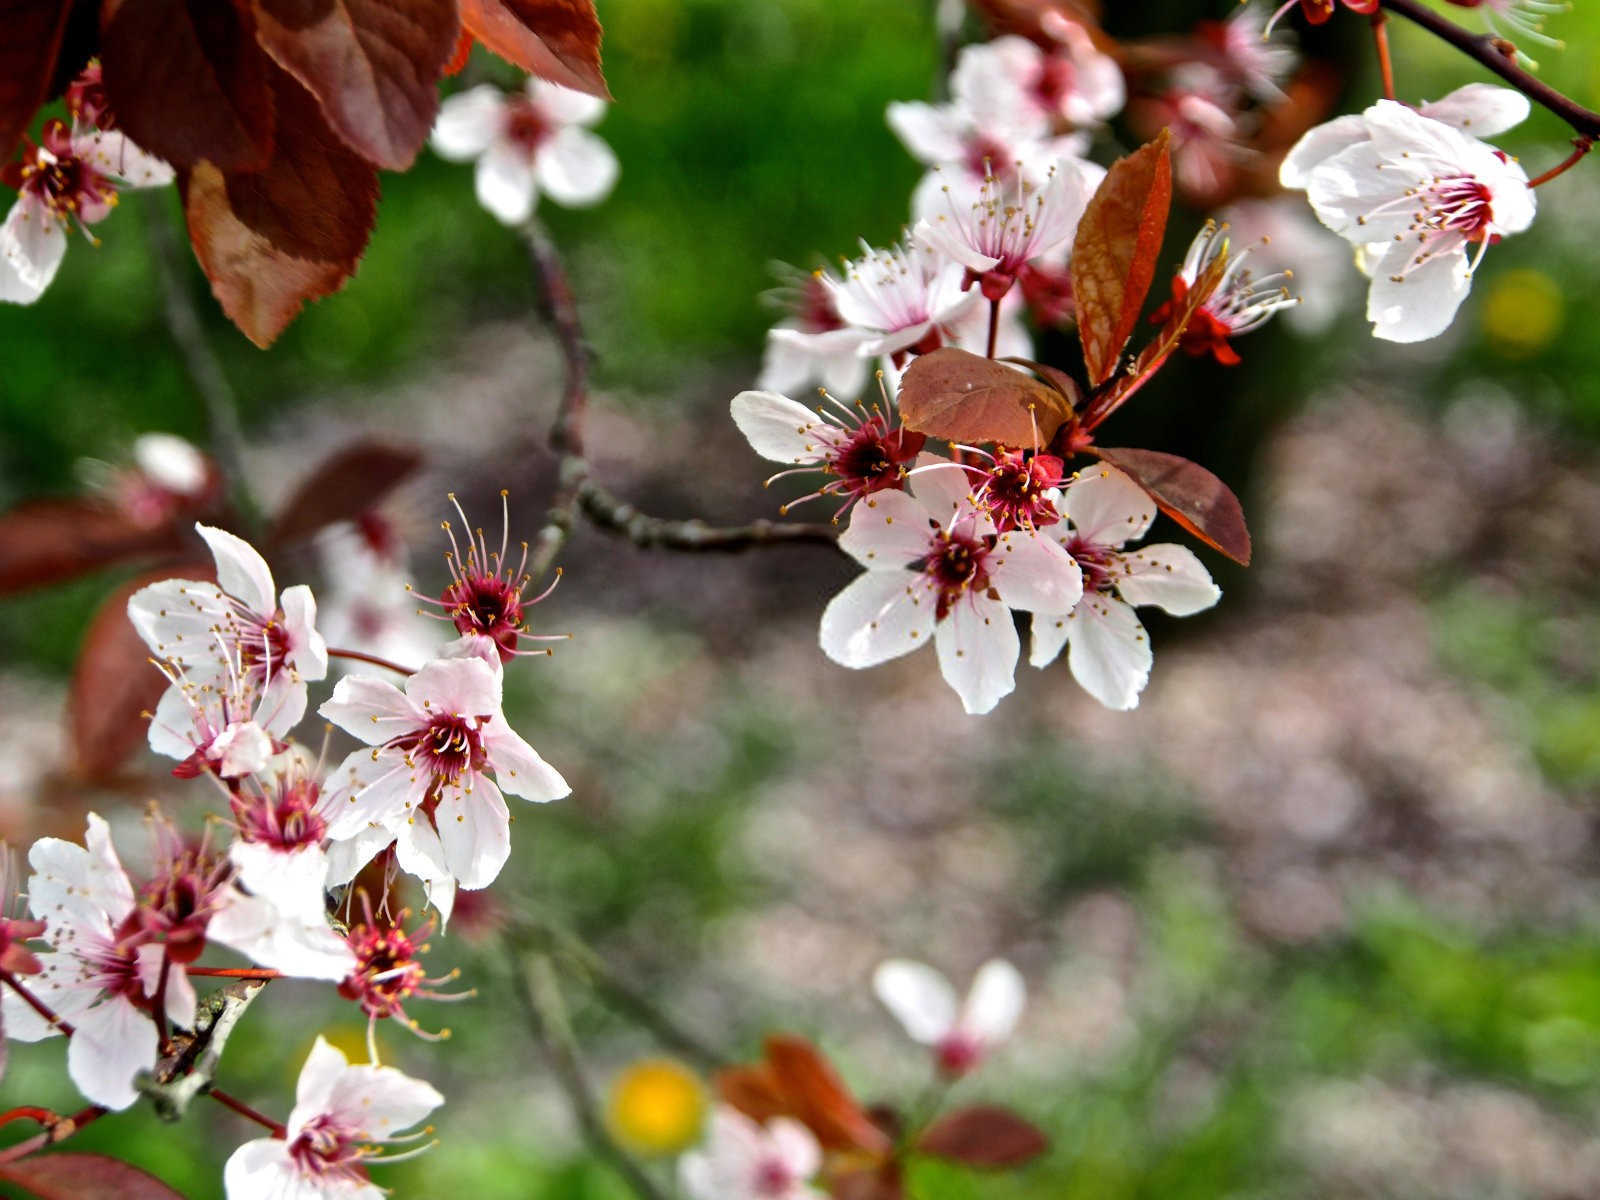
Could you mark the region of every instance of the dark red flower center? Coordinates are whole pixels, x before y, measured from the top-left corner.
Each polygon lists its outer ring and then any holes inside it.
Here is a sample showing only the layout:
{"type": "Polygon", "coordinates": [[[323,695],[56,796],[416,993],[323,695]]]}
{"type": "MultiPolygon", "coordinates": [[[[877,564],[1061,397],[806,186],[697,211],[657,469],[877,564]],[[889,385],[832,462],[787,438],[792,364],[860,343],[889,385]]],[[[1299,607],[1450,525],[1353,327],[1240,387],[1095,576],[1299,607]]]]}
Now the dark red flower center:
{"type": "Polygon", "coordinates": [[[1001,532],[1016,528],[1033,528],[1058,522],[1061,517],[1045,493],[1060,486],[1064,472],[1064,462],[1054,455],[1009,451],[999,453],[987,474],[980,479],[974,492],[1001,532]]]}
{"type": "Polygon", "coordinates": [[[489,574],[477,562],[469,561],[466,568],[443,592],[441,599],[458,631],[464,634],[479,634],[493,639],[500,649],[502,660],[508,660],[516,649],[519,633],[523,630],[524,610],[521,588],[509,574],[489,574]]]}
{"type": "Polygon", "coordinates": [[[111,182],[73,152],[70,132],[59,119],[47,122],[41,133],[42,146],[25,146],[21,160],[0,168],[0,182],[36,199],[52,215],[64,221],[76,216],[86,220],[98,220],[106,206],[115,203],[116,192],[111,182]]]}
{"type": "Polygon", "coordinates": [[[938,592],[936,616],[939,621],[945,619],[954,604],[969,592],[987,590],[989,583],[987,559],[995,541],[990,536],[981,539],[965,533],[942,529],[937,532],[935,550],[918,564],[918,568],[931,579],[938,592]]]}
{"type": "Polygon", "coordinates": [[[504,115],[504,136],[531,157],[556,129],[553,125],[527,97],[517,97],[510,100],[504,115]]]}
{"type": "Polygon", "coordinates": [[[401,1012],[404,1002],[418,991],[425,981],[425,969],[416,959],[417,947],[414,940],[398,928],[377,928],[361,924],[350,931],[348,942],[357,960],[357,967],[339,986],[340,994],[347,999],[359,1002],[364,1012],[373,1018],[388,1018],[401,1012]]]}
{"type": "Polygon", "coordinates": [[[357,1165],[364,1154],[362,1145],[356,1135],[357,1131],[350,1129],[330,1114],[322,1114],[306,1124],[289,1148],[290,1159],[305,1173],[312,1176],[332,1176],[354,1180],[365,1177],[357,1165]]]}
{"type": "Polygon", "coordinates": [[[1076,84],[1076,70],[1072,62],[1062,55],[1054,54],[1044,59],[1038,76],[1033,83],[1033,94],[1042,107],[1052,111],[1059,109],[1062,101],[1073,92],[1076,84]]]}
{"type": "Polygon", "coordinates": [[[455,785],[466,773],[483,771],[487,764],[487,756],[476,721],[457,715],[438,715],[423,730],[397,738],[390,744],[418,758],[438,782],[455,785]]]}
{"type": "Polygon", "coordinates": [[[234,797],[233,804],[241,838],[245,841],[266,844],[283,851],[289,852],[320,844],[326,834],[326,823],[316,810],[321,795],[317,784],[310,780],[303,779],[290,782],[280,788],[266,789],[256,796],[234,797]]]}
{"type": "Polygon", "coordinates": [[[925,435],[900,428],[889,430],[886,418],[879,413],[859,425],[848,438],[837,446],[827,463],[828,470],[839,477],[842,492],[858,497],[899,485],[906,464],[914,460],[925,444],[925,435]]]}

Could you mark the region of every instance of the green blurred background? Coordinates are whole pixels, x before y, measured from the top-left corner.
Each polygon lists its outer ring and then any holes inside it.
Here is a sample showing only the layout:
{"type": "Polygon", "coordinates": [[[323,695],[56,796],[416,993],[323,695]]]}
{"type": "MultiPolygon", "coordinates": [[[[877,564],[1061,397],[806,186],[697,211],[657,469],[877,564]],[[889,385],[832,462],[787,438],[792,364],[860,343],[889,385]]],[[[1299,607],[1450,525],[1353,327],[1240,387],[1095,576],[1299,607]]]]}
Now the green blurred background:
{"type": "MultiPolygon", "coordinates": [[[[924,1172],[916,1197],[1573,1197],[1600,1194],[1600,941],[1594,800],[1600,780],[1600,396],[1600,252],[1586,225],[1600,192],[1587,163],[1542,191],[1536,229],[1493,249],[1450,336],[1417,348],[1373,344],[1354,304],[1329,335],[1306,341],[1277,325],[1243,343],[1243,368],[1177,363],[1159,393],[1117,419],[1124,441],[1194,452],[1244,493],[1261,550],[1249,575],[1212,563],[1230,596],[1191,629],[1154,621],[1156,675],[1138,714],[1100,713],[1059,669],[1034,674],[987,720],[965,720],[923,656],[859,677],[831,667],[813,647],[815,614],[849,571],[818,549],[672,562],[581,532],[541,625],[578,635],[553,658],[512,671],[514,722],[576,785],[573,800],[521,815],[516,856],[495,895],[577,931],[679,1019],[738,1058],[774,1027],[816,1036],[865,1098],[910,1101],[925,1066],[869,997],[870,966],[889,953],[929,959],[960,977],[993,953],[1024,966],[1035,1000],[1013,1046],[963,1090],[1014,1105],[1052,1134],[1049,1157],[1003,1178],[924,1172]]],[[[918,170],[883,124],[885,103],[928,96],[940,54],[928,5],[912,0],[601,0],[614,105],[599,129],[623,162],[618,191],[595,211],[541,213],[567,257],[596,357],[594,455],[609,483],[653,511],[741,519],[770,512],[761,465],[729,430],[725,402],[755,377],[773,259],[805,266],[896,235],[918,170]]],[[[470,171],[425,155],[407,176],[386,176],[378,229],[357,278],[261,354],[207,305],[204,316],[262,455],[256,487],[281,496],[304,463],[363,430],[419,437],[434,454],[426,484],[400,498],[423,581],[438,584],[443,490],[484,498],[513,485],[515,538],[535,529],[549,459],[519,456],[553,410],[560,369],[530,314],[535,294],[520,243],[472,203],[470,171]]],[[[72,252],[39,305],[0,311],[0,505],[76,490],[79,459],[118,459],[148,429],[204,440],[204,416],[162,322],[145,218],[173,218],[171,196],[137,197],[72,252]]],[[[599,1200],[628,1193],[582,1146],[521,1015],[501,943],[463,931],[435,940],[430,965],[460,966],[477,1000],[410,1011],[455,1037],[435,1046],[384,1031],[385,1054],[445,1092],[438,1149],[379,1178],[399,1196],[599,1200]]],[[[118,794],[75,786],[53,769],[55,715],[85,624],[116,578],[102,576],[0,603],[0,812],[14,841],[91,807],[128,810],[170,790],[156,768],[118,794]]],[[[224,1065],[228,1089],[281,1117],[315,1028],[357,1050],[361,1023],[310,985],[279,984],[252,1010],[224,1065]]],[[[138,1112],[101,1122],[73,1141],[144,1164],[196,1200],[220,1195],[220,1163],[250,1128],[218,1109],[171,1130],[138,1112]]],[[[567,981],[597,1087],[653,1042],[567,981]]],[[[1542,54],[1544,79],[1600,105],[1600,13],[1555,18],[1572,49],[1542,54]]],[[[1394,31],[1402,93],[1431,98],[1482,72],[1406,27],[1394,31]]],[[[71,1109],[59,1046],[14,1047],[4,1096],[71,1109]]],[[[1174,29],[1231,4],[1110,5],[1113,31],[1174,29]]],[[[1535,173],[1564,154],[1561,125],[1541,114],[1503,141],[1535,173]]],[[[1356,17],[1328,32],[1351,63],[1353,104],[1374,93],[1356,17]]],[[[1166,253],[1175,260],[1199,214],[1179,214],[1166,253]]]]}

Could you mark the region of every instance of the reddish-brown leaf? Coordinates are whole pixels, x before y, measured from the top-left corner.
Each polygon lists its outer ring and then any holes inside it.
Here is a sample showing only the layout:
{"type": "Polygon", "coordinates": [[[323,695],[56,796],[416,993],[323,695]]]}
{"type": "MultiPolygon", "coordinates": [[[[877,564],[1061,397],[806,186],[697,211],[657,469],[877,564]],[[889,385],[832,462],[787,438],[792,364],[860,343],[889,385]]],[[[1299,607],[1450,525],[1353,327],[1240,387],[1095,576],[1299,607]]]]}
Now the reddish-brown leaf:
{"type": "Polygon", "coordinates": [[[818,1050],[804,1039],[787,1035],[773,1035],[765,1041],[767,1060],[794,1116],[809,1128],[825,1148],[863,1151],[875,1154],[886,1153],[890,1148],[889,1138],[871,1120],[818,1050]]]}
{"type": "Polygon", "coordinates": [[[1178,456],[1150,450],[1094,446],[1087,451],[1123,471],[1148,493],[1162,511],[1204,542],[1243,565],[1250,564],[1251,542],[1241,505],[1232,491],[1216,476],[1198,464],[1178,456]]]}
{"type": "Polygon", "coordinates": [[[155,1177],[126,1163],[101,1155],[77,1153],[58,1153],[29,1157],[0,1166],[0,1179],[20,1185],[39,1200],[184,1200],[183,1195],[155,1177]]]}
{"type": "Polygon", "coordinates": [[[77,776],[92,782],[110,779],[146,739],[146,723],[140,715],[155,708],[168,682],[149,662],[150,652],[128,619],[126,608],[130,595],[148,584],[170,578],[215,580],[214,567],[204,563],[188,563],[145,573],[121,585],[103,603],[88,627],[75,665],[67,703],[68,735],[77,776]]]}
{"type": "Polygon", "coordinates": [[[280,510],[267,539],[270,545],[281,545],[300,540],[335,522],[354,519],[373,507],[384,495],[419,468],[424,457],[416,447],[365,439],[344,447],[319,463],[303,478],[280,510]]]}
{"type": "Polygon", "coordinates": [[[1135,325],[1154,276],[1171,201],[1170,135],[1165,130],[1152,142],[1115,163],[1089,203],[1076,232],[1070,266],[1081,342],[1091,384],[1101,384],[1115,371],[1122,350],[1135,325]]]}
{"type": "Polygon", "coordinates": [[[922,1153],[956,1161],[970,1167],[992,1169],[1020,1166],[1048,1150],[1048,1139],[1039,1129],[1006,1109],[990,1105],[977,1105],[947,1114],[928,1128],[917,1141],[917,1149],[922,1153]]]}
{"type": "Polygon", "coordinates": [[[224,173],[229,207],[241,222],[268,240],[277,251],[299,258],[328,262],[355,260],[363,253],[376,219],[378,184],[375,169],[343,143],[328,127],[314,97],[285,72],[271,68],[271,82],[279,133],[272,160],[261,171],[224,173]]]}
{"type": "Polygon", "coordinates": [[[0,162],[8,161],[49,89],[72,7],[71,0],[0,0],[0,162]]]}
{"type": "Polygon", "coordinates": [[[916,358],[907,369],[900,384],[899,407],[906,428],[955,441],[1000,443],[1009,447],[1028,448],[1045,445],[1071,413],[1071,402],[1057,388],[999,362],[948,346],[916,358]]]}
{"type": "Polygon", "coordinates": [[[438,108],[437,82],[456,45],[459,24],[453,0],[254,0],[259,45],[283,68],[293,75],[320,103],[328,124],[346,143],[374,165],[394,170],[408,170],[426,139],[438,108]]]}
{"type": "Polygon", "coordinates": [[[153,528],[137,524],[111,505],[90,498],[67,498],[30,501],[0,516],[0,595],[67,580],[113,564],[175,549],[181,543],[171,524],[153,528]]]}
{"type": "Polygon", "coordinates": [[[102,61],[105,89],[120,126],[142,147],[181,168],[206,160],[226,170],[261,168],[271,159],[274,136],[274,111],[267,75],[268,63],[256,45],[249,17],[228,0],[107,0],[102,10],[102,61]]]}
{"type": "Polygon", "coordinates": [[[829,1171],[829,1194],[836,1200],[905,1200],[903,1173],[899,1162],[890,1162],[863,1167],[845,1166],[829,1171]]]}
{"type": "Polygon", "coordinates": [[[600,53],[602,29],[592,0],[459,0],[463,25],[487,48],[526,71],[553,82],[607,99],[611,98],[602,70],[600,53]]]}
{"type": "Polygon", "coordinates": [[[1068,373],[1060,368],[1029,359],[1011,356],[1003,358],[999,361],[1015,364],[1026,368],[1037,375],[1057,391],[1070,407],[1076,407],[1081,398],[1081,390],[1076,380],[1068,373]]]}
{"type": "Polygon", "coordinates": [[[715,1075],[715,1084],[721,1099],[753,1120],[763,1124],[777,1116],[791,1115],[782,1088],[768,1063],[764,1061],[751,1065],[744,1065],[722,1069],[715,1075]]]}

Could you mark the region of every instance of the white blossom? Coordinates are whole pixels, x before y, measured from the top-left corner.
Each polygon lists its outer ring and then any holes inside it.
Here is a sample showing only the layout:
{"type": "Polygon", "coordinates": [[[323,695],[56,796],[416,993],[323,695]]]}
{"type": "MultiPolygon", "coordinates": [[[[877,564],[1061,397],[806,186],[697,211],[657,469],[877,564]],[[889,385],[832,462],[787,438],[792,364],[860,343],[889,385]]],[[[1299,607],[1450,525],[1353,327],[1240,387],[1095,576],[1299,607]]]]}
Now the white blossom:
{"type": "Polygon", "coordinates": [[[874,992],[914,1041],[932,1047],[942,1071],[953,1076],[966,1073],[1012,1034],[1025,1006],[1026,986],[1020,972],[1008,962],[996,958],[984,964],[976,974],[964,1001],[959,1001],[953,987],[939,971],[919,962],[892,958],[880,964],[873,975],[874,992]]]}
{"type": "Polygon", "coordinates": [[[680,1163],[680,1181],[690,1200],[821,1200],[824,1194],[807,1183],[821,1167],[821,1148],[807,1127],[788,1117],[775,1117],[763,1127],[728,1105],[720,1105],[713,1111],[705,1147],[685,1154],[680,1163]]]}

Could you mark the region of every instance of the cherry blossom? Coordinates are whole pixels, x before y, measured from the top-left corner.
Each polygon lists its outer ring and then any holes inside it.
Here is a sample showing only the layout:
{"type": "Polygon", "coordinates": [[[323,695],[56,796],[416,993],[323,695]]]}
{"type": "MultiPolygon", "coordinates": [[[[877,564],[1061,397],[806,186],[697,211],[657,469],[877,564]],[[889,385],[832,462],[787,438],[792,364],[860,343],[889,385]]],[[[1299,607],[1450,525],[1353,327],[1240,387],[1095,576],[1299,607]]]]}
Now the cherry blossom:
{"type": "MultiPolygon", "coordinates": [[[[315,544],[328,586],[319,597],[318,625],[330,645],[356,646],[373,655],[401,664],[421,663],[437,655],[439,642],[435,625],[418,612],[403,545],[387,519],[369,512],[354,522],[339,522],[320,533],[315,544]]],[[[334,659],[329,669],[345,675],[359,669],[354,660],[334,659]]]]}
{"type": "Polygon", "coordinates": [[[410,933],[402,927],[410,913],[403,911],[392,922],[376,918],[364,891],[361,896],[363,920],[351,924],[346,940],[355,962],[338,986],[341,997],[357,1002],[369,1020],[369,1044],[376,1021],[392,1018],[426,1040],[440,1040],[448,1035],[448,1029],[435,1034],[424,1031],[403,1007],[410,1000],[456,1001],[467,999],[476,993],[469,991],[448,993],[437,990],[460,976],[457,969],[437,977],[429,977],[418,956],[427,950],[426,942],[436,926],[431,915],[410,933]]]}
{"type": "Polygon", "coordinates": [[[1050,26],[1058,44],[1048,52],[1026,38],[1012,34],[962,48],[950,79],[951,94],[974,115],[980,126],[995,127],[1012,120],[1026,130],[1036,122],[1041,129],[1058,120],[1076,128],[1097,125],[1118,113],[1127,99],[1122,72],[1115,60],[1097,50],[1087,31],[1075,22],[1060,20],[1050,26]]]}
{"type": "Polygon", "coordinates": [[[329,837],[352,841],[359,853],[343,858],[343,868],[332,873],[338,883],[392,840],[400,867],[423,881],[435,906],[447,917],[456,886],[473,890],[491,884],[508,857],[510,816],[501,791],[540,803],[569,795],[569,785],[507,723],[501,709],[501,673],[479,657],[464,657],[431,661],[406,680],[404,691],[384,680],[361,675],[342,678],[319,714],[373,748],[352,753],[335,774],[350,797],[329,824],[329,837]]]}
{"type": "Polygon", "coordinates": [[[606,111],[604,100],[531,77],[522,94],[508,94],[487,83],[443,100],[431,137],[432,148],[446,160],[476,162],[475,185],[479,203],[507,226],[521,224],[531,217],[541,192],[565,207],[583,207],[601,202],[614,187],[620,167],[610,147],[589,129],[606,111]]]}
{"type": "Polygon", "coordinates": [[[1218,222],[1232,229],[1236,241],[1249,247],[1253,264],[1271,273],[1292,271],[1297,304],[1282,311],[1283,318],[1298,333],[1309,336],[1326,331],[1349,298],[1349,247],[1313,217],[1299,197],[1282,194],[1271,199],[1248,199],[1235,202],[1218,213],[1218,222]]]}
{"type": "MultiPolygon", "coordinates": [[[[308,586],[295,585],[278,594],[268,565],[247,542],[224,530],[199,524],[195,526],[215,558],[218,583],[178,579],[164,580],[141,589],[128,600],[128,614],[135,628],[156,656],[198,688],[220,683],[236,696],[242,688],[260,697],[255,718],[266,731],[279,735],[299,723],[307,704],[307,683],[324,679],[327,669],[326,643],[315,628],[316,602],[308,586]]],[[[188,699],[164,700],[171,714],[188,699]]],[[[230,722],[240,713],[224,713],[230,722]]]]}
{"type": "Polygon", "coordinates": [[[1518,62],[1536,71],[1539,64],[1528,56],[1524,49],[1525,43],[1531,40],[1558,50],[1565,48],[1565,43],[1545,33],[1545,22],[1549,16],[1571,11],[1571,0],[1446,0],[1454,6],[1479,10],[1490,34],[1516,43],[1518,62]]]}
{"type": "Polygon", "coordinates": [[[1050,169],[1041,184],[1016,175],[1007,180],[991,174],[984,181],[974,203],[963,205],[953,197],[947,211],[917,221],[914,238],[966,268],[965,283],[978,282],[983,296],[993,302],[1005,296],[1027,263],[1054,255],[1063,260],[1089,201],[1105,175],[1104,169],[1087,162],[1067,160],[1050,169]]]}
{"type": "Polygon", "coordinates": [[[907,242],[885,250],[874,249],[863,242],[861,257],[845,262],[840,277],[825,272],[821,281],[832,297],[836,310],[849,327],[866,335],[857,345],[857,355],[868,359],[885,355],[898,365],[909,353],[926,353],[952,340],[955,325],[977,308],[977,298],[963,290],[962,266],[919,242],[907,242]]]}
{"type": "Polygon", "coordinates": [[[1306,20],[1315,25],[1323,24],[1330,20],[1341,3],[1352,12],[1367,14],[1375,12],[1379,6],[1379,0],[1287,0],[1274,13],[1267,23],[1266,32],[1270,33],[1280,19],[1298,4],[1306,20]]]}
{"type": "Polygon", "coordinates": [[[382,1200],[386,1191],[369,1181],[368,1165],[399,1161],[408,1154],[380,1156],[383,1144],[412,1141],[427,1134],[402,1135],[444,1102],[433,1086],[386,1066],[350,1064],[344,1054],[319,1036],[299,1075],[294,1106],[282,1138],[264,1138],[245,1143],[230,1156],[223,1171],[227,1200],[382,1200]]]}
{"type": "Polygon", "coordinates": [[[819,270],[808,273],[797,273],[789,283],[766,294],[770,300],[782,307],[787,315],[768,331],[762,369],[756,385],[763,390],[787,394],[816,382],[840,396],[855,397],[866,383],[871,361],[859,348],[873,336],[867,331],[851,327],[839,312],[825,271],[819,270]]]}
{"type": "Polygon", "coordinates": [[[1483,118],[1473,126],[1488,133],[1517,111],[1526,112],[1527,101],[1502,103],[1493,88],[1470,93],[1462,89],[1431,107],[1455,119],[1448,122],[1393,101],[1379,100],[1358,118],[1344,117],[1309,132],[1286,158],[1280,177],[1287,187],[1304,187],[1319,220],[1363,251],[1363,267],[1371,277],[1367,312],[1375,338],[1411,343],[1435,337],[1447,329],[1468,292],[1474,270],[1491,243],[1532,225],[1536,201],[1523,168],[1496,149],[1454,127],[1480,111],[1483,118]]]}
{"type": "Polygon", "coordinates": [[[954,1078],[968,1073],[1012,1034],[1025,1006],[1026,986],[1021,974],[1010,963],[999,959],[990,960],[977,971],[965,1001],[958,1001],[954,988],[942,974],[924,963],[892,958],[878,965],[873,978],[874,992],[914,1041],[931,1047],[941,1073],[954,1078]]]}
{"type": "Polygon", "coordinates": [[[831,600],[821,618],[820,643],[827,656],[846,667],[866,668],[910,652],[931,639],[936,644],[942,676],[956,690],[967,713],[986,713],[1013,690],[1019,645],[1010,610],[1061,611],[1077,603],[1083,584],[1077,564],[1052,540],[1028,529],[998,533],[988,514],[972,504],[966,469],[953,464],[921,468],[912,481],[912,492],[886,491],[857,506],[839,546],[868,570],[831,600]]]}
{"type": "Polygon", "coordinates": [[[823,1194],[807,1184],[821,1166],[821,1148],[807,1127],[788,1117],[775,1117],[763,1127],[728,1105],[719,1105],[712,1114],[705,1148],[685,1154],[680,1162],[680,1181],[690,1200],[819,1200],[823,1194]]]}
{"type": "MultiPolygon", "coordinates": [[[[164,997],[166,1018],[182,1028],[193,1024],[196,996],[182,969],[169,969],[164,946],[140,934],[151,921],[140,920],[136,892],[112,845],[109,827],[99,815],[89,814],[83,847],[57,838],[40,838],[30,849],[29,909],[46,925],[43,937],[48,946],[36,955],[43,971],[27,980],[31,993],[74,1028],[68,1047],[68,1073],[87,1099],[111,1109],[127,1109],[138,1097],[133,1076],[156,1065],[157,1032],[150,1017],[164,970],[167,975],[164,997]]],[[[7,1036],[29,1043],[61,1032],[7,988],[3,1000],[7,1036]]]]}
{"type": "Polygon", "coordinates": [[[0,228],[0,300],[31,305],[51,283],[66,253],[69,228],[75,224],[92,240],[87,228],[107,217],[115,206],[119,189],[161,186],[172,181],[172,168],[135,147],[122,133],[89,127],[73,131],[57,118],[45,123],[38,144],[27,143],[20,161],[0,166],[0,182],[21,193],[0,228]]]}
{"type": "Polygon", "coordinates": [[[1294,73],[1300,56],[1285,40],[1271,36],[1267,30],[1267,19],[1255,5],[1247,3],[1237,8],[1229,18],[1220,22],[1205,22],[1200,33],[1215,51],[1224,70],[1235,78],[1249,95],[1264,103],[1282,101],[1285,95],[1280,85],[1294,73]]]}
{"type": "MultiPolygon", "coordinates": [[[[1248,248],[1228,258],[1222,279],[1210,297],[1192,313],[1179,342],[1186,353],[1196,356],[1212,355],[1218,363],[1231,366],[1241,362],[1229,339],[1260,328],[1278,311],[1298,304],[1285,285],[1292,276],[1288,270],[1257,279],[1245,265],[1252,250],[1248,248]]],[[[1230,245],[1227,227],[1209,220],[1194,240],[1179,271],[1172,281],[1172,298],[1151,314],[1152,323],[1162,324],[1184,309],[1191,287],[1219,257],[1229,255],[1230,245]]]]}
{"type": "MultiPolygon", "coordinates": [[[[908,464],[914,461],[925,443],[925,436],[901,427],[886,392],[881,407],[848,406],[823,392],[823,404],[812,410],[786,397],[769,392],[745,391],[736,396],[729,406],[734,422],[759,455],[775,462],[800,464],[802,470],[819,469],[830,478],[816,493],[782,506],[782,513],[807,499],[828,495],[845,497],[844,503],[834,515],[834,521],[864,496],[903,486],[908,464]]],[[[783,471],[768,480],[768,484],[793,472],[783,471]]]]}
{"type": "Polygon", "coordinates": [[[1175,74],[1172,88],[1130,104],[1130,116],[1135,127],[1150,136],[1164,127],[1170,131],[1174,179],[1187,197],[1197,205],[1209,204],[1232,190],[1239,165],[1248,159],[1250,152],[1243,144],[1244,133],[1225,75],[1206,64],[1194,62],[1175,74]]]}
{"type": "Polygon", "coordinates": [[[1192,615],[1215,604],[1222,594],[1191,549],[1177,544],[1154,544],[1130,552],[1122,547],[1145,534],[1158,511],[1148,495],[1123,472],[1104,465],[1083,472],[1063,493],[1061,508],[1068,522],[1047,529],[1081,566],[1084,578],[1083,596],[1071,609],[1037,610],[1033,618],[1030,662],[1037,667],[1047,666],[1068,646],[1068,665],[1076,681],[1106,707],[1123,711],[1136,706],[1154,661],[1147,636],[1134,611],[1134,605],[1155,605],[1176,616],[1192,615]]]}

